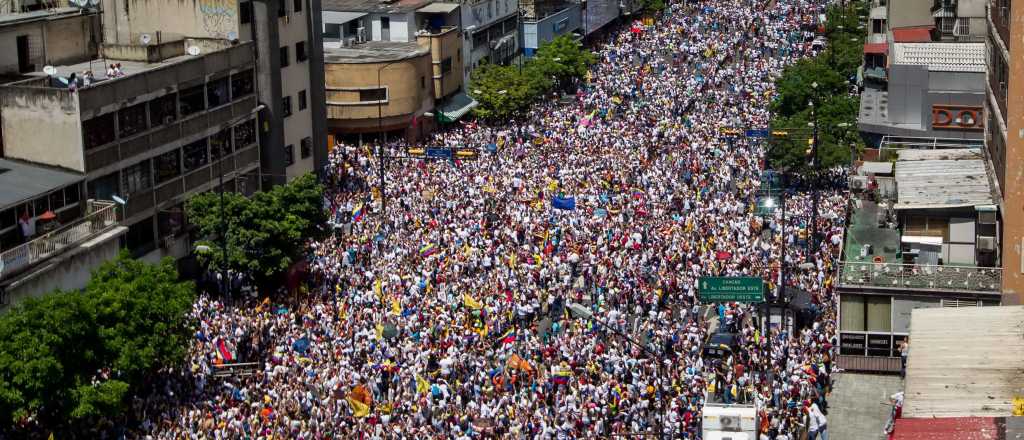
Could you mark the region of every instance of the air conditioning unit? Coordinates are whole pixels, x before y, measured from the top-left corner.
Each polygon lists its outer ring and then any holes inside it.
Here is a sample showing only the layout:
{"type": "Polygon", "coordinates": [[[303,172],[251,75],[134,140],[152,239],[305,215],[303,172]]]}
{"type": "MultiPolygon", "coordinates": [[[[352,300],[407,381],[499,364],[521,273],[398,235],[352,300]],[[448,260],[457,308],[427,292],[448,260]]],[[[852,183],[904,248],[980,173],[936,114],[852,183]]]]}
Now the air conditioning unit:
{"type": "Polygon", "coordinates": [[[719,420],[720,420],[721,429],[724,431],[741,431],[741,420],[739,416],[721,416],[719,420]]]}
{"type": "Polygon", "coordinates": [[[853,190],[859,190],[861,191],[866,189],[868,185],[868,176],[854,176],[849,179],[850,188],[853,190]]]}
{"type": "Polygon", "coordinates": [[[365,27],[359,27],[357,30],[356,35],[357,41],[358,43],[362,43],[366,41],[366,31],[365,27]]]}
{"type": "Polygon", "coordinates": [[[981,306],[980,300],[971,300],[949,299],[941,299],[940,302],[941,307],[951,308],[970,307],[977,307],[981,306]]]}
{"type": "Polygon", "coordinates": [[[977,236],[977,249],[980,251],[996,251],[996,242],[995,237],[991,236],[977,236]]]}

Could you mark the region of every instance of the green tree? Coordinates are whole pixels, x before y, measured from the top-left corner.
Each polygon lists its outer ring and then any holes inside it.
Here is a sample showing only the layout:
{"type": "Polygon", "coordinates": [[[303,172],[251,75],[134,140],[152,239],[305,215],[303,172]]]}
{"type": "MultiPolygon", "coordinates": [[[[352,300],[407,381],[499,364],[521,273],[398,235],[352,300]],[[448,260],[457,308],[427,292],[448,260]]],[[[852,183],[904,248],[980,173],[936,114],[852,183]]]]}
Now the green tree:
{"type": "Polygon", "coordinates": [[[208,246],[210,250],[199,254],[200,260],[214,271],[225,267],[251,275],[261,285],[273,285],[292,264],[301,258],[306,240],[321,238],[325,232],[326,214],[322,208],[323,188],[312,174],[305,174],[284,185],[278,185],[267,191],[257,192],[250,199],[234,192],[224,194],[223,215],[220,193],[207,193],[191,198],[186,205],[189,221],[198,226],[200,234],[212,239],[200,241],[200,245],[208,246]],[[221,238],[225,225],[227,229],[227,260],[225,264],[221,238]]]}
{"type": "Polygon", "coordinates": [[[535,66],[543,74],[553,77],[558,81],[565,81],[575,78],[582,78],[588,70],[596,61],[596,56],[584,48],[581,43],[566,35],[562,35],[540,46],[534,58],[530,60],[530,64],[535,66]]]}
{"type": "Polygon", "coordinates": [[[187,316],[195,295],[191,282],[180,282],[172,261],[168,259],[154,265],[131,259],[126,252],[118,257],[98,268],[86,288],[79,292],[54,292],[41,298],[27,300],[0,318],[0,417],[13,422],[29,416],[37,417],[41,425],[68,432],[95,426],[98,419],[115,417],[125,412],[126,396],[143,388],[147,376],[168,365],[176,365],[184,359],[193,327],[187,316]],[[100,370],[108,372],[105,379],[100,370]]]}

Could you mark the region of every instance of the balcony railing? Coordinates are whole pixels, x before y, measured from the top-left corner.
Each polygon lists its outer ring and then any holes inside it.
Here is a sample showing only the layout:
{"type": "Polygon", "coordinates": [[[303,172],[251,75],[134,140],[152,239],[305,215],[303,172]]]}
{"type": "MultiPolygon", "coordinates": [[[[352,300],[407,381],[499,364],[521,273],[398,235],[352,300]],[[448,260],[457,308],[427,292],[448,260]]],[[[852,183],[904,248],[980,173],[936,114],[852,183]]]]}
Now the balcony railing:
{"type": "Polygon", "coordinates": [[[840,276],[839,285],[849,287],[876,287],[881,288],[971,292],[1000,293],[1002,268],[944,265],[904,264],[841,261],[839,271],[840,276]]]}
{"type": "Polygon", "coordinates": [[[116,206],[113,202],[105,201],[93,201],[88,202],[88,214],[82,218],[23,244],[0,253],[0,279],[3,279],[56,255],[68,248],[76,245],[111,229],[118,225],[116,206]]]}

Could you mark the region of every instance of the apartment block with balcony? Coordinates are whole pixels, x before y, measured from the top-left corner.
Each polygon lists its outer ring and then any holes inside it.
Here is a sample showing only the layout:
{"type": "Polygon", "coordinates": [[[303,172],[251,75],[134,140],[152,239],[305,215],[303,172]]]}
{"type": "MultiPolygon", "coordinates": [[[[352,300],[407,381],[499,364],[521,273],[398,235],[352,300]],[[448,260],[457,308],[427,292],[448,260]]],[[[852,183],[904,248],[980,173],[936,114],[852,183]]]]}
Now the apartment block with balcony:
{"type": "Polygon", "coordinates": [[[883,149],[881,162],[863,162],[851,183],[853,194],[841,261],[837,266],[836,284],[840,298],[840,364],[843,368],[889,372],[899,371],[898,343],[909,335],[910,316],[913,309],[929,307],[999,306],[1002,274],[999,258],[998,219],[994,190],[989,181],[990,173],[980,148],[904,148],[883,149]]]}
{"type": "Polygon", "coordinates": [[[215,189],[223,174],[227,189],[248,192],[258,189],[259,152],[255,84],[255,62],[252,44],[210,39],[181,39],[146,45],[112,44],[100,47],[104,59],[54,66],[54,75],[41,74],[0,87],[0,115],[6,158],[49,165],[85,175],[87,199],[126,201],[122,218],[128,227],[125,245],[137,255],[157,258],[168,255],[181,258],[189,252],[182,204],[190,195],[215,189]],[[104,65],[119,63],[123,76],[107,77],[104,65]],[[93,72],[89,83],[80,80],[82,71],[93,72]]]}

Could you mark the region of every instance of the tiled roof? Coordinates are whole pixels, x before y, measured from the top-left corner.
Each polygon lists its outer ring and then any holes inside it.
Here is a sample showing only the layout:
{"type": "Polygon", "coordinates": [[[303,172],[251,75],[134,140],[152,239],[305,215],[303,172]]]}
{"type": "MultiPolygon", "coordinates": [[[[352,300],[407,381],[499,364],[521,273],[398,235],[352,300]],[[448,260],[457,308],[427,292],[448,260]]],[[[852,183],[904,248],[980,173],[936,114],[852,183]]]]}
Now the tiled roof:
{"type": "Polygon", "coordinates": [[[930,71],[965,72],[985,72],[986,67],[985,60],[985,43],[955,43],[935,42],[933,43],[895,43],[893,64],[914,65],[923,65],[928,67],[930,71]]]}

